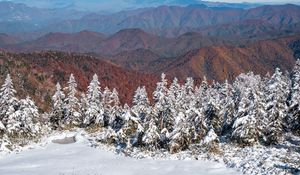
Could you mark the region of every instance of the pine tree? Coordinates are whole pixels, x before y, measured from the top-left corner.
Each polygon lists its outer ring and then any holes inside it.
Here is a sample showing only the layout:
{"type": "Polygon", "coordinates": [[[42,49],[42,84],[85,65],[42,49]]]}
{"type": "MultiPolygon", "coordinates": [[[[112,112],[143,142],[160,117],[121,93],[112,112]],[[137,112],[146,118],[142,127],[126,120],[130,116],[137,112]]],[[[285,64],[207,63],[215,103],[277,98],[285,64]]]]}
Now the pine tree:
{"type": "Polygon", "coordinates": [[[222,87],[220,90],[220,104],[224,104],[225,105],[221,105],[220,108],[219,116],[223,119],[222,123],[222,134],[226,134],[230,132],[233,124],[233,120],[234,116],[235,105],[233,97],[234,92],[233,89],[232,85],[228,83],[227,79],[222,86],[222,87]]]}
{"type": "Polygon", "coordinates": [[[263,137],[262,131],[265,124],[263,120],[266,118],[266,103],[263,89],[264,85],[261,77],[250,72],[251,73],[244,74],[238,77],[238,79],[235,83],[235,87],[239,95],[239,102],[237,110],[235,114],[235,120],[233,126],[232,138],[237,142],[242,144],[247,145],[253,144],[263,137]]]}
{"type": "Polygon", "coordinates": [[[192,106],[194,106],[195,100],[194,95],[195,97],[194,86],[194,82],[193,78],[190,77],[186,79],[186,83],[185,84],[182,88],[183,98],[182,96],[183,103],[182,107],[186,110],[188,109],[192,106]]]}
{"type": "Polygon", "coordinates": [[[59,127],[65,115],[65,105],[64,101],[65,99],[65,95],[61,89],[61,87],[59,83],[57,83],[56,86],[56,91],[53,97],[52,96],[53,105],[51,114],[50,118],[50,122],[51,122],[53,128],[55,129],[59,127]]]}
{"type": "Polygon", "coordinates": [[[83,121],[83,125],[87,125],[86,121],[87,117],[86,118],[86,113],[89,107],[88,100],[85,93],[81,93],[80,104],[79,102],[80,108],[79,106],[80,110],[79,111],[82,115],[83,121]]]}
{"type": "Polygon", "coordinates": [[[170,114],[170,107],[169,100],[167,94],[168,92],[166,76],[163,72],[161,76],[161,81],[157,83],[157,85],[156,89],[153,93],[153,98],[155,102],[155,107],[154,105],[153,112],[154,112],[156,117],[157,117],[158,125],[160,130],[167,128],[169,131],[172,130],[173,126],[173,121],[169,120],[171,119],[170,114]]]}
{"type": "Polygon", "coordinates": [[[213,86],[209,87],[206,92],[207,92],[206,95],[204,102],[204,111],[206,119],[206,123],[207,123],[209,129],[213,128],[217,135],[220,135],[222,130],[223,119],[219,115],[221,107],[220,100],[220,95],[218,89],[220,85],[215,83],[213,83],[213,86]]]}
{"type": "Polygon", "coordinates": [[[266,131],[264,131],[267,137],[267,142],[270,144],[278,142],[282,136],[283,132],[283,120],[287,111],[287,106],[286,104],[288,92],[288,88],[283,76],[282,73],[278,67],[275,71],[275,72],[267,84],[267,91],[266,89],[267,98],[268,126],[266,127],[266,131]]]}
{"type": "Polygon", "coordinates": [[[257,124],[257,120],[255,115],[254,102],[254,95],[251,88],[254,88],[250,86],[244,94],[240,102],[238,110],[237,118],[234,123],[233,126],[232,138],[237,142],[246,145],[251,144],[257,141],[258,140],[259,132],[257,124]]]}
{"type": "Polygon", "coordinates": [[[109,125],[114,127],[116,126],[120,126],[121,124],[117,122],[120,122],[120,117],[122,113],[122,109],[120,105],[119,96],[119,95],[116,89],[114,88],[111,94],[111,108],[109,116],[109,123],[108,123],[109,125]]]}
{"type": "Polygon", "coordinates": [[[191,124],[188,120],[186,115],[182,112],[179,112],[179,113],[176,118],[176,124],[175,124],[173,132],[170,135],[170,139],[169,148],[171,153],[175,153],[182,150],[186,149],[192,141],[193,137],[193,129],[194,129],[191,124]]]}
{"type": "Polygon", "coordinates": [[[167,93],[167,98],[169,106],[170,112],[169,119],[168,119],[170,123],[173,123],[172,128],[169,128],[168,132],[174,131],[172,130],[175,128],[173,128],[175,121],[175,117],[178,113],[178,112],[182,110],[184,101],[183,99],[184,93],[185,95],[184,91],[185,89],[181,87],[179,83],[178,84],[178,79],[175,77],[173,80],[167,93]]]}
{"type": "Polygon", "coordinates": [[[136,91],[135,92],[133,99],[133,104],[132,111],[139,117],[141,121],[146,122],[146,121],[150,121],[150,116],[149,118],[151,107],[150,109],[150,105],[147,93],[145,87],[138,87],[136,91]]]}
{"type": "Polygon", "coordinates": [[[133,146],[136,146],[141,144],[141,140],[142,140],[141,135],[143,132],[143,128],[140,123],[140,120],[135,116],[133,116],[133,114],[131,111],[130,107],[126,104],[124,106],[124,111],[122,117],[122,119],[124,123],[121,129],[117,132],[119,143],[120,144],[126,144],[126,147],[129,148],[133,146]]]}
{"type": "Polygon", "coordinates": [[[16,138],[20,137],[23,132],[21,130],[21,125],[20,118],[22,114],[16,109],[12,106],[9,106],[9,107],[6,113],[7,119],[6,126],[9,138],[10,137],[16,137],[16,138]]]}
{"type": "Polygon", "coordinates": [[[113,104],[112,94],[111,90],[107,87],[105,87],[103,92],[102,94],[103,110],[104,113],[103,117],[103,121],[105,126],[109,123],[111,119],[110,120],[110,115],[112,112],[112,107],[113,109],[112,102],[113,104]]]}
{"type": "Polygon", "coordinates": [[[2,124],[2,125],[6,126],[8,121],[9,115],[8,113],[12,113],[16,110],[14,109],[17,108],[18,102],[17,98],[15,96],[16,91],[15,91],[12,80],[10,76],[10,74],[8,74],[3,85],[2,86],[0,90],[0,121],[2,124]]]}
{"type": "Polygon", "coordinates": [[[101,102],[101,92],[100,83],[98,80],[98,76],[95,74],[93,77],[92,81],[91,81],[87,91],[86,97],[86,101],[87,105],[86,106],[85,117],[83,123],[86,125],[97,124],[101,126],[104,126],[104,111],[103,106],[101,102]]]}
{"type": "Polygon", "coordinates": [[[80,111],[80,107],[79,102],[76,96],[77,94],[77,89],[76,91],[77,85],[77,84],[73,75],[71,73],[68,83],[67,91],[68,90],[67,96],[65,100],[65,116],[63,124],[68,125],[75,126],[79,126],[82,122],[80,111]]]}
{"type": "Polygon", "coordinates": [[[296,62],[291,75],[291,92],[289,104],[289,114],[288,123],[291,129],[299,134],[300,134],[300,92],[300,60],[299,58],[296,62]]]}
{"type": "Polygon", "coordinates": [[[20,115],[18,119],[20,119],[21,127],[22,132],[26,135],[30,137],[33,137],[38,135],[41,131],[41,127],[39,119],[39,114],[38,109],[34,102],[30,99],[30,97],[25,98],[27,99],[22,99],[20,102],[19,113],[20,115]]]}
{"type": "Polygon", "coordinates": [[[145,134],[142,139],[143,143],[145,146],[146,147],[151,150],[155,150],[158,149],[160,137],[160,134],[158,133],[158,129],[156,125],[156,121],[155,123],[154,119],[151,119],[151,122],[150,120],[148,128],[145,133],[145,134]]]}

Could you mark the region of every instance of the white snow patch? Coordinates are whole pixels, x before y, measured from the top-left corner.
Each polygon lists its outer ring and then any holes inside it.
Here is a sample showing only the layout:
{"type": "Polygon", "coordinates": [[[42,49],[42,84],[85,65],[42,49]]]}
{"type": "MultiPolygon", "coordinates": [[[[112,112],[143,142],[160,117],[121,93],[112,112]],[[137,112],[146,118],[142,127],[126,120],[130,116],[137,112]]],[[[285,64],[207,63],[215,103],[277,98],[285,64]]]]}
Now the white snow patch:
{"type": "Polygon", "coordinates": [[[1,158],[0,161],[0,174],[11,175],[41,175],[57,175],[61,174],[66,175],[84,175],[88,174],[99,175],[116,175],[120,174],[125,175],[136,175],[140,174],[149,175],[155,174],[157,175],[164,174],[180,175],[185,174],[194,175],[214,175],[218,174],[227,175],[240,174],[234,169],[226,168],[225,164],[204,161],[200,160],[166,160],[160,159],[156,160],[152,159],[138,159],[126,157],[114,154],[113,152],[102,149],[93,148],[88,145],[88,137],[86,137],[84,132],[68,132],[60,134],[55,134],[45,139],[46,147],[38,147],[16,154],[11,154],[1,158]],[[75,136],[77,143],[63,145],[51,143],[51,139],[58,139],[75,136]]]}

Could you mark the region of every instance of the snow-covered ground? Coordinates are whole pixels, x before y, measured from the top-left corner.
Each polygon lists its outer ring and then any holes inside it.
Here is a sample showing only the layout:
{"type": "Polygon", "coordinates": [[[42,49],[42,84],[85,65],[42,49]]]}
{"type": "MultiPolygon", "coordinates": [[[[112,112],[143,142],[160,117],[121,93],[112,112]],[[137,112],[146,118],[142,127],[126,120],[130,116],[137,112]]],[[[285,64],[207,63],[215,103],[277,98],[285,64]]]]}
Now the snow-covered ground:
{"type": "MultiPolygon", "coordinates": [[[[186,174],[191,175],[195,174],[200,175],[230,175],[241,174],[234,169],[225,168],[227,167],[223,164],[198,160],[155,160],[150,158],[142,159],[136,159],[117,155],[112,152],[105,149],[92,148],[86,140],[77,137],[78,142],[70,144],[57,144],[49,142],[58,136],[53,137],[49,137],[45,145],[46,146],[41,146],[18,153],[19,154],[14,153],[1,157],[0,162],[0,174],[11,175],[41,175],[39,174],[48,175],[116,175],[120,174],[125,175],[139,175],[141,174],[148,175],[156,174],[154,175],[165,174],[179,175],[186,174]]],[[[64,138],[67,135],[63,135],[64,138]]]]}

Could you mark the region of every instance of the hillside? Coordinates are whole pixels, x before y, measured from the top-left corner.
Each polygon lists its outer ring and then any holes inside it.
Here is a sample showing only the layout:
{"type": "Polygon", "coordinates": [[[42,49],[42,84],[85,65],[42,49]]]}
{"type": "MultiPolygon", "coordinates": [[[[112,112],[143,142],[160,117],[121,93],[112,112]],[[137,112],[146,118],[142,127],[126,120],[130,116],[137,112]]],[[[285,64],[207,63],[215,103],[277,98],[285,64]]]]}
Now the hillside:
{"type": "Polygon", "coordinates": [[[131,103],[131,98],[137,87],[143,85],[148,87],[149,91],[152,91],[156,81],[155,77],[150,75],[146,75],[123,69],[106,61],[100,60],[89,56],[69,54],[58,52],[46,52],[26,54],[14,54],[3,52],[0,53],[0,81],[2,84],[7,73],[9,73],[15,78],[14,83],[19,94],[18,95],[22,97],[30,94],[43,110],[47,110],[52,107],[50,104],[53,93],[55,89],[55,84],[58,82],[65,85],[71,73],[73,73],[78,83],[79,92],[85,90],[94,73],[98,74],[102,88],[107,86],[112,89],[115,88],[118,90],[120,99],[122,103],[131,103]]]}
{"type": "Polygon", "coordinates": [[[295,60],[299,58],[300,42],[300,35],[295,35],[293,36],[259,41],[243,45],[235,46],[225,45],[205,47],[192,50],[180,56],[174,57],[160,57],[154,53],[150,53],[144,50],[138,50],[117,55],[111,60],[116,63],[128,69],[135,70],[146,73],[150,73],[159,75],[162,71],[173,77],[175,76],[181,78],[188,77],[192,77],[201,79],[204,76],[211,80],[215,80],[222,81],[226,79],[233,80],[238,75],[243,72],[253,71],[255,73],[264,75],[268,72],[272,73],[276,67],[278,67],[284,70],[290,70],[295,60]]]}
{"type": "Polygon", "coordinates": [[[167,66],[162,68],[161,70],[173,76],[181,77],[185,77],[189,76],[194,77],[202,77],[204,74],[208,79],[212,79],[220,81],[227,79],[232,80],[242,72],[252,71],[255,73],[264,75],[268,72],[272,73],[277,66],[283,70],[291,70],[292,67],[299,53],[299,45],[300,35],[291,37],[261,41],[242,46],[217,46],[209,47],[193,50],[182,56],[180,56],[167,66]]]}

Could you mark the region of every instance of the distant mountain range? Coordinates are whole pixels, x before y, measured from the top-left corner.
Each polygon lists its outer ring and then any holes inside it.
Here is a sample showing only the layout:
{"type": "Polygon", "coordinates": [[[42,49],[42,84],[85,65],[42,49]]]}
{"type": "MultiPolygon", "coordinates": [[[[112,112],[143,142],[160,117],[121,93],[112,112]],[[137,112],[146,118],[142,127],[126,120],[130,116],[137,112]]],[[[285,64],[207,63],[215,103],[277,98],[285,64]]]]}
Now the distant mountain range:
{"type": "Polygon", "coordinates": [[[115,33],[123,29],[134,28],[139,28],[148,32],[156,35],[173,37],[181,35],[184,33],[194,31],[206,31],[210,33],[217,33],[211,30],[217,26],[234,26],[251,24],[258,26],[264,26],[276,28],[282,28],[288,25],[292,25],[300,22],[300,6],[290,4],[285,5],[262,6],[250,9],[215,7],[209,7],[205,5],[189,5],[184,7],[180,6],[167,6],[151,7],[108,14],[81,12],[75,10],[57,9],[42,9],[30,7],[23,4],[17,4],[10,2],[0,2],[0,33],[9,33],[13,34],[20,33],[36,33],[45,34],[51,32],[64,32],[71,33],[86,30],[110,34],[115,33]]]}
{"type": "Polygon", "coordinates": [[[62,33],[50,33],[36,40],[19,44],[14,44],[15,38],[9,39],[9,36],[1,37],[10,43],[3,47],[5,50],[13,52],[27,52],[27,53],[39,51],[54,50],[77,53],[85,53],[96,56],[99,59],[111,62],[131,71],[137,71],[142,73],[158,75],[163,72],[165,72],[172,77],[176,76],[182,79],[186,77],[190,76],[200,79],[204,76],[211,80],[211,79],[222,81],[226,79],[233,80],[239,73],[247,71],[253,71],[257,73],[264,74],[268,72],[272,72],[275,67],[279,67],[285,70],[289,70],[292,66],[294,61],[300,56],[300,34],[281,37],[274,39],[261,37],[254,39],[239,38],[230,40],[226,40],[219,37],[203,36],[199,33],[187,33],[176,38],[169,38],[159,37],[145,32],[139,29],[126,29],[109,36],[99,33],[84,31],[72,34],[62,33]]]}
{"type": "Polygon", "coordinates": [[[155,7],[163,5],[173,5],[186,6],[191,4],[200,5],[205,5],[211,7],[218,7],[241,8],[250,8],[259,6],[259,4],[243,3],[230,3],[212,2],[197,0],[114,0],[110,1],[104,0],[84,0],[86,1],[78,0],[38,0],[40,1],[32,0],[11,0],[11,2],[19,3],[23,3],[29,6],[40,8],[59,9],[63,9],[94,12],[105,12],[109,13],[119,11],[126,10],[130,10],[139,8],[150,7],[155,7]]]}

